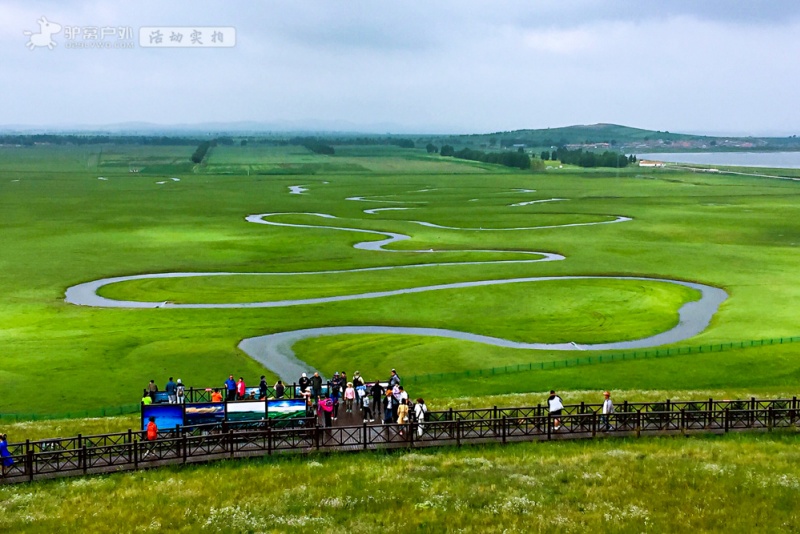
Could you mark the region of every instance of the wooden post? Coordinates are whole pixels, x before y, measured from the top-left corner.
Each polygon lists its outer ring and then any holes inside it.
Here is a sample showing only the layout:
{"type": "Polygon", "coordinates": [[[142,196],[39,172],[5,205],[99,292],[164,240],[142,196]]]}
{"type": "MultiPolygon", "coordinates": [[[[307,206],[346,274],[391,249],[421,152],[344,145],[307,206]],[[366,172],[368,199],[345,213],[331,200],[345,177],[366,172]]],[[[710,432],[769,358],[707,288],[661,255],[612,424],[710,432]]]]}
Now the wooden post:
{"type": "Polygon", "coordinates": [[[724,408],[723,417],[724,423],[724,431],[727,433],[729,430],[729,407],[725,407],[727,408],[724,408]]]}
{"type": "MultiPolygon", "coordinates": [[[[456,433],[457,444],[460,448],[461,444],[461,421],[460,419],[456,421],[455,427],[456,433]]],[[[452,412],[452,407],[451,410],[452,412]]]]}
{"type": "Polygon", "coordinates": [[[362,424],[363,424],[363,448],[365,451],[368,447],[368,426],[365,420],[362,424]]]}
{"type": "Polygon", "coordinates": [[[79,455],[80,453],[79,461],[82,466],[83,471],[84,475],[87,474],[88,465],[87,458],[87,449],[85,445],[83,445],[80,449],[79,455]]]}
{"type": "Polygon", "coordinates": [[[138,470],[139,459],[139,455],[138,438],[133,441],[131,445],[133,448],[133,454],[132,454],[134,465],[134,470],[138,470]]]}
{"type": "Polygon", "coordinates": [[[267,443],[267,449],[268,455],[272,455],[272,428],[269,424],[267,427],[266,433],[267,443]]]}
{"type": "Polygon", "coordinates": [[[593,411],[592,413],[591,434],[592,438],[596,438],[597,428],[597,412],[593,411]]]}
{"type": "Polygon", "coordinates": [[[502,418],[502,426],[501,428],[502,442],[504,445],[507,441],[507,417],[504,415],[502,418]]]}
{"type": "Polygon", "coordinates": [[[184,433],[182,437],[182,454],[183,464],[187,463],[188,453],[188,438],[186,434],[184,433]]]}
{"type": "Polygon", "coordinates": [[[26,465],[26,469],[28,472],[28,477],[29,481],[33,481],[34,477],[34,463],[33,450],[27,448],[26,455],[26,459],[25,461],[26,465]]]}
{"type": "Polygon", "coordinates": [[[232,429],[228,431],[228,442],[230,450],[230,457],[233,458],[234,456],[234,432],[232,429]]]}
{"type": "Polygon", "coordinates": [[[773,428],[774,424],[774,414],[773,407],[771,404],[768,408],[767,415],[767,427],[769,432],[771,432],[773,428]]]}

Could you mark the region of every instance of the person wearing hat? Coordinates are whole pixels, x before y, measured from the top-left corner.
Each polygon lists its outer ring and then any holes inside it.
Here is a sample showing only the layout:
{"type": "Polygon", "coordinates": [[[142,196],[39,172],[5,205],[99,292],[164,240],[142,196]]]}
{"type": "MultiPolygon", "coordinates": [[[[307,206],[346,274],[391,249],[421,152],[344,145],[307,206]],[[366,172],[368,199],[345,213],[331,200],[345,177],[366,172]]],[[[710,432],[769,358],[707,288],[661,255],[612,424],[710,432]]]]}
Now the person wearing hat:
{"type": "Polygon", "coordinates": [[[353,409],[353,405],[356,397],[355,389],[352,382],[348,382],[346,388],[344,392],[345,405],[347,413],[352,413],[353,409]]]}
{"type": "Polygon", "coordinates": [[[304,371],[301,375],[300,379],[298,380],[298,384],[300,392],[302,392],[306,390],[306,388],[310,386],[310,381],[305,372],[304,371]]]}
{"type": "Polygon", "coordinates": [[[602,412],[601,419],[605,433],[612,429],[609,421],[610,417],[614,412],[614,406],[610,396],[610,392],[605,390],[604,394],[604,401],[602,405],[602,412]]]}
{"type": "Polygon", "coordinates": [[[185,387],[180,378],[178,378],[176,385],[176,400],[179,405],[185,403],[185,387]]]}

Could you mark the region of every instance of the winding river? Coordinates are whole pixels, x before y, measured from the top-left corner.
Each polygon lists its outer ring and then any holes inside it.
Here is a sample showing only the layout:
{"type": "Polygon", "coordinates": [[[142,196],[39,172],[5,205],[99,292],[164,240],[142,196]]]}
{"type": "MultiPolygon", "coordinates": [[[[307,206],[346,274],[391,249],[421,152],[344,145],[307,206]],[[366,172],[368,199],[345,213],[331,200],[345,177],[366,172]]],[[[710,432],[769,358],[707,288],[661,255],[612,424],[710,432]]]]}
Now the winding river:
{"type": "MultiPolygon", "coordinates": [[[[136,280],[220,276],[302,276],[447,266],[544,262],[565,260],[563,255],[547,252],[499,250],[448,250],[449,252],[492,253],[512,253],[534,257],[521,259],[431,263],[308,272],[243,273],[239,272],[194,272],[154,273],[106,278],[76,285],[67,289],[65,301],[75,305],[110,308],[219,308],[273,308],[380,298],[425,292],[487,286],[561,280],[607,279],[670,283],[698,290],[702,295],[698,301],[688,302],[679,309],[679,323],[670,330],[642,339],[609,343],[580,345],[573,343],[526,343],[472,333],[444,329],[373,326],[322,327],[283,332],[245,339],[240,342],[239,348],[285,380],[292,382],[302,373],[316,370],[295,357],[292,347],[298,341],[314,337],[348,334],[388,334],[442,337],[502,347],[529,350],[622,350],[653,347],[680,341],[702,333],[728,295],[721,289],[697,283],[658,278],[614,276],[564,276],[528,277],[449,283],[346,295],[286,300],[222,303],[183,303],[117,300],[98,296],[98,291],[106,285],[136,280]]],[[[360,242],[354,245],[356,249],[369,251],[430,253],[443,252],[434,250],[395,250],[384,248],[389,245],[412,238],[406,234],[353,228],[343,226],[288,223],[271,220],[278,216],[301,215],[334,221],[338,218],[327,213],[256,213],[245,218],[247,222],[279,227],[324,229],[380,236],[384,239],[360,242]]],[[[612,224],[632,221],[628,216],[610,216],[609,220],[584,223],[512,228],[455,228],[422,221],[405,221],[433,228],[463,231],[531,231],[545,229],[612,224]]],[[[523,205],[567,199],[547,199],[516,204],[523,205]]],[[[363,197],[352,197],[347,200],[370,201],[363,197]]],[[[381,209],[373,209],[365,213],[375,213],[381,209]]]]}

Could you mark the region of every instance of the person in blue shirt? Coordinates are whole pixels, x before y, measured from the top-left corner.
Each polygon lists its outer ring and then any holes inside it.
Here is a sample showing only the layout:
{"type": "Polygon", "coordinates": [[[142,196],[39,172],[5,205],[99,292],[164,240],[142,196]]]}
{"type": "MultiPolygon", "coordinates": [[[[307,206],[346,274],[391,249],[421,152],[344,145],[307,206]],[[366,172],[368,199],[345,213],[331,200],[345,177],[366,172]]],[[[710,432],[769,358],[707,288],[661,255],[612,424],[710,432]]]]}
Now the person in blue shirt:
{"type": "Polygon", "coordinates": [[[167,384],[166,382],[165,390],[168,396],[168,400],[170,404],[177,404],[177,398],[176,394],[177,388],[176,384],[173,380],[173,377],[169,377],[167,384]]]}
{"type": "Polygon", "coordinates": [[[225,381],[225,385],[227,392],[227,396],[226,401],[232,401],[236,400],[236,382],[234,379],[234,375],[230,375],[228,379],[225,381]]]}
{"type": "Polygon", "coordinates": [[[8,470],[15,463],[12,456],[8,449],[7,434],[0,434],[0,457],[2,460],[2,475],[5,476],[8,470]]]}

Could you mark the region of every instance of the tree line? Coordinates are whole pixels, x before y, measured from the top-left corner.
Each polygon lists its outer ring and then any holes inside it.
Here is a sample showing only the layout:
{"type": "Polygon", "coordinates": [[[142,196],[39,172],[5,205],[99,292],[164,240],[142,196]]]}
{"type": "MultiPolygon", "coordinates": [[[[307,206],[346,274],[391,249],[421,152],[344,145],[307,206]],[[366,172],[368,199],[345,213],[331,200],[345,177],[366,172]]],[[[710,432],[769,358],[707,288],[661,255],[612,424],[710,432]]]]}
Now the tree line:
{"type": "Polygon", "coordinates": [[[638,161],[635,155],[628,156],[614,151],[606,151],[602,153],[587,151],[582,149],[570,150],[565,147],[560,147],[552,152],[546,151],[541,152],[540,156],[542,160],[558,160],[565,164],[571,164],[586,168],[597,167],[611,167],[616,168],[625,167],[630,163],[638,161]]]}
{"type": "MultiPolygon", "coordinates": [[[[451,157],[494,164],[498,164],[518,169],[527,170],[531,168],[531,158],[521,149],[517,151],[491,152],[484,152],[477,150],[466,148],[457,151],[450,145],[444,145],[439,152],[441,156],[451,157]]],[[[429,152],[433,151],[429,148],[429,152]]]]}

